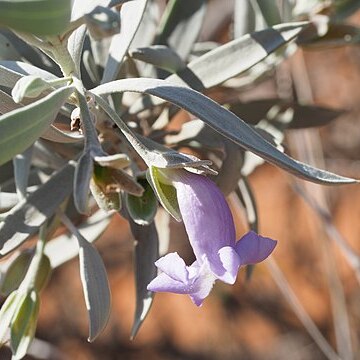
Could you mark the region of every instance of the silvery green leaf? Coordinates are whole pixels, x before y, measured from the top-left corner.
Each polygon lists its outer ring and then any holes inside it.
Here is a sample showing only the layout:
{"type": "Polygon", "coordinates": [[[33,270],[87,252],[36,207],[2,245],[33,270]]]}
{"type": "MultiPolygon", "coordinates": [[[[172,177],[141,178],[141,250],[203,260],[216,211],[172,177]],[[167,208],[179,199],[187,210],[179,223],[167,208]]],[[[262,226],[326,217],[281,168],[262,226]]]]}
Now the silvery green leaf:
{"type": "Polygon", "coordinates": [[[85,301],[89,316],[89,334],[88,341],[92,342],[104,329],[109,319],[111,304],[111,297],[107,275],[105,267],[101,257],[95,247],[78,233],[76,235],[79,245],[80,274],[84,293],[85,301]]]}
{"type": "Polygon", "coordinates": [[[87,0],[86,5],[85,7],[84,5],[84,1],[82,0],[73,0],[71,15],[71,20],[74,21],[91,12],[98,6],[107,7],[113,7],[120,4],[121,4],[126,2],[130,0],[87,0]]]}
{"type": "Polygon", "coordinates": [[[10,344],[14,360],[22,359],[25,355],[34,337],[35,333],[39,309],[40,301],[38,294],[34,289],[24,296],[21,302],[19,302],[10,326],[11,330],[10,344]]]}
{"type": "Polygon", "coordinates": [[[154,222],[149,225],[142,226],[135,223],[130,219],[129,221],[131,230],[134,237],[135,253],[135,269],[136,291],[136,306],[133,326],[131,332],[131,339],[134,339],[140,327],[148,313],[152,304],[154,293],[148,290],[147,291],[147,286],[157,275],[157,269],[154,263],[159,257],[159,244],[157,232],[154,222]]]}
{"type": "MultiPolygon", "coordinates": [[[[221,46],[190,62],[186,68],[178,73],[168,77],[167,80],[173,84],[179,84],[191,87],[199,91],[218,85],[231,78],[249,69],[265,58],[270,54],[297,36],[307,23],[292,23],[277,25],[271,28],[245,35],[221,46]]],[[[146,98],[140,99],[131,106],[128,114],[134,114],[144,110],[145,108],[163,103],[163,100],[146,98]]]]}
{"type": "Polygon", "coordinates": [[[90,182],[93,172],[94,167],[92,155],[87,151],[85,151],[80,158],[77,164],[75,172],[74,181],[74,202],[77,209],[80,213],[87,214],[88,212],[88,199],[90,182]]]}
{"type": "Polygon", "coordinates": [[[22,200],[26,198],[27,194],[27,190],[28,182],[30,171],[33,147],[31,146],[21,154],[16,155],[13,159],[14,174],[16,189],[19,199],[22,200]]]}
{"type": "Polygon", "coordinates": [[[0,164],[7,162],[15,155],[25,150],[37,140],[55,118],[60,108],[73,91],[73,87],[63,87],[51,93],[45,97],[21,108],[9,112],[0,116],[0,132],[3,136],[0,140],[0,164]]]}
{"type": "Polygon", "coordinates": [[[5,210],[11,209],[13,207],[19,202],[19,198],[17,194],[16,193],[4,192],[0,192],[0,210],[1,212],[5,210]]]}
{"type": "Polygon", "coordinates": [[[87,29],[88,29],[89,33],[94,40],[98,41],[104,38],[112,36],[120,32],[120,17],[118,12],[108,8],[100,6],[97,6],[93,11],[85,15],[84,17],[87,29]]]}
{"type": "MultiPolygon", "coordinates": [[[[79,251],[78,245],[74,238],[70,235],[64,234],[53,239],[47,243],[44,252],[50,258],[51,267],[55,268],[77,256],[79,251]]],[[[79,233],[90,242],[96,241],[106,229],[111,219],[110,215],[101,210],[100,209],[78,226],[79,233]]]]}
{"type": "Polygon", "coordinates": [[[202,26],[203,19],[205,15],[207,5],[207,1],[203,0],[193,0],[190,2],[185,2],[181,0],[172,0],[168,2],[165,12],[166,17],[163,24],[160,25],[162,28],[157,40],[156,43],[160,45],[168,45],[177,52],[181,59],[186,60],[198,36],[202,26]]]}
{"type": "Polygon", "coordinates": [[[16,291],[14,291],[7,297],[0,310],[0,343],[1,345],[4,341],[10,325],[12,319],[15,311],[21,298],[16,291]]]}
{"type": "Polygon", "coordinates": [[[131,46],[135,48],[138,47],[146,47],[152,45],[158,31],[158,20],[161,16],[163,9],[161,2],[155,1],[148,1],[141,21],[139,27],[131,44],[131,46]]]}
{"type": "Polygon", "coordinates": [[[21,103],[25,97],[35,98],[42,94],[45,90],[49,90],[53,87],[45,81],[39,77],[32,75],[28,75],[30,76],[25,76],[19,79],[12,90],[11,94],[13,98],[16,103],[21,103]]]}
{"type": "Polygon", "coordinates": [[[344,177],[322,170],[313,167],[295,160],[276,149],[275,147],[265,140],[242,120],[232,113],[207,97],[191,89],[174,85],[165,80],[145,79],[130,79],[118,80],[110,83],[104,84],[92,90],[93,93],[101,96],[115,92],[121,92],[128,91],[145,93],[159,97],[172,103],[188,111],[206,123],[219,133],[233,141],[245,149],[253,152],[269,162],[282,168],[295,175],[310,181],[325,184],[331,184],[354,183],[356,180],[344,177]]]}
{"type": "Polygon", "coordinates": [[[73,187],[73,179],[75,167],[73,163],[70,163],[54,175],[43,185],[34,192],[29,195],[26,201],[21,203],[10,211],[10,215],[0,224],[0,257],[5,256],[19,246],[32,235],[37,232],[40,226],[49,218],[53,215],[65,198],[71,194],[73,187]]]}
{"type": "Polygon", "coordinates": [[[9,296],[13,291],[17,290],[19,286],[24,278],[31,261],[33,254],[30,250],[26,250],[21,252],[13,259],[12,258],[9,265],[5,271],[0,285],[0,294],[5,297],[9,296]]]}
{"type": "Polygon", "coordinates": [[[50,0],[15,0],[11,1],[3,0],[0,3],[1,12],[0,13],[0,25],[8,27],[18,31],[39,35],[59,35],[64,31],[70,20],[71,8],[71,0],[56,1],[50,0]]]}
{"type": "Polygon", "coordinates": [[[122,5],[120,13],[121,21],[121,28],[120,33],[113,36],[112,39],[109,51],[109,56],[106,64],[101,82],[104,83],[115,80],[123,62],[124,57],[128,50],[139,26],[145,10],[147,2],[147,0],[133,0],[122,5]]]}
{"type": "Polygon", "coordinates": [[[250,0],[235,0],[234,24],[234,38],[238,38],[242,36],[251,32],[255,31],[255,13],[253,8],[250,3],[250,0]]]}
{"type": "Polygon", "coordinates": [[[268,0],[256,0],[257,3],[266,22],[268,26],[272,26],[278,24],[282,22],[278,6],[276,1],[268,0]]]}
{"type": "Polygon", "coordinates": [[[139,182],[145,190],[141,196],[136,196],[126,193],[126,204],[128,213],[135,223],[139,225],[148,225],[153,222],[155,216],[157,211],[157,206],[158,204],[157,199],[150,185],[146,179],[138,179],[139,182]]]}
{"type": "Polygon", "coordinates": [[[87,25],[83,24],[73,32],[70,36],[68,40],[67,47],[71,57],[75,65],[75,70],[78,77],[80,77],[81,73],[80,68],[81,59],[83,47],[84,42],[86,34],[86,26],[87,25]]]}
{"type": "Polygon", "coordinates": [[[16,61],[0,61],[0,85],[5,87],[13,88],[18,80],[25,75],[34,75],[42,78],[46,80],[51,80],[58,79],[56,76],[46,71],[27,63],[16,61]]]}
{"type": "Polygon", "coordinates": [[[130,50],[129,55],[134,59],[149,63],[157,67],[168,71],[174,73],[186,67],[186,64],[175,51],[167,46],[163,45],[153,45],[153,46],[142,48],[138,48],[130,50]]]}

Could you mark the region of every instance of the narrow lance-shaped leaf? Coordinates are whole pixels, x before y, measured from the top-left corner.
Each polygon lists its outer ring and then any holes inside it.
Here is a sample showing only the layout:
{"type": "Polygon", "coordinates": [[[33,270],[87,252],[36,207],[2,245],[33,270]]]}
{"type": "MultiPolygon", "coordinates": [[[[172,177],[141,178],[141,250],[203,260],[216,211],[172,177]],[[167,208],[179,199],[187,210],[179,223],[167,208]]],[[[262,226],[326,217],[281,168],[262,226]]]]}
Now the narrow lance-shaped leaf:
{"type": "Polygon", "coordinates": [[[38,293],[34,290],[33,290],[26,294],[23,300],[19,305],[13,318],[11,322],[11,335],[10,342],[14,360],[22,359],[25,355],[34,337],[35,333],[39,309],[40,301],[38,293]]]}
{"type": "Polygon", "coordinates": [[[234,38],[238,38],[242,36],[255,30],[255,13],[252,5],[251,5],[249,0],[235,0],[234,19],[234,38]]]}
{"type": "Polygon", "coordinates": [[[256,1],[267,24],[268,25],[270,26],[281,23],[281,17],[279,11],[278,5],[277,5],[276,1],[262,0],[256,0],[256,1]]]}
{"type": "Polygon", "coordinates": [[[133,326],[131,332],[131,339],[134,339],[141,325],[145,319],[149,311],[155,294],[147,289],[147,285],[157,276],[157,270],[154,263],[159,257],[159,248],[157,231],[154,222],[149,225],[144,226],[135,224],[130,218],[129,221],[132,233],[135,239],[135,267],[136,289],[136,307],[133,326]]]}
{"type": "MultiPolygon", "coordinates": [[[[243,37],[236,39],[221,46],[190,62],[186,68],[176,74],[172,75],[166,79],[173,84],[178,84],[188,86],[199,91],[215,86],[249,69],[265,58],[280,47],[296,37],[307,23],[290,23],[278,25],[268,29],[244,35],[243,37]]],[[[161,104],[164,100],[146,98],[140,99],[130,107],[129,114],[138,113],[151,106],[161,104]]]]}
{"type": "Polygon", "coordinates": [[[5,297],[10,295],[14,291],[18,288],[25,276],[30,264],[33,255],[33,251],[25,250],[18,255],[15,259],[11,259],[11,263],[10,264],[5,271],[0,286],[0,294],[5,297]]]}
{"type": "Polygon", "coordinates": [[[104,71],[103,77],[101,82],[105,83],[115,79],[121,67],[123,60],[138,29],[146,7],[147,0],[134,0],[123,5],[120,12],[121,20],[121,29],[119,34],[113,36],[112,39],[109,51],[109,56],[104,71]]]}
{"type": "Polygon", "coordinates": [[[243,121],[235,115],[212,100],[192,89],[173,85],[164,80],[142,79],[124,79],[101,85],[91,91],[99,96],[119,92],[129,91],[146,93],[160,97],[188,111],[203,121],[215,130],[247,150],[251,151],[266,160],[298,176],[311,181],[324,184],[333,184],[350,183],[357,182],[353,179],[344,177],[322,170],[307,165],[291,158],[277,149],[243,121]]]}
{"type": "Polygon", "coordinates": [[[16,190],[20,200],[25,199],[26,195],[29,175],[30,171],[32,154],[33,148],[31,146],[21,154],[14,157],[13,161],[16,190]]]}
{"type": "Polygon", "coordinates": [[[4,256],[8,254],[23,243],[27,239],[32,235],[37,232],[40,226],[49,218],[53,215],[65,198],[71,194],[72,190],[74,171],[75,168],[74,163],[69,163],[36,191],[28,196],[27,201],[13,209],[0,226],[0,257],[4,256]]]}
{"type": "Polygon", "coordinates": [[[11,1],[5,0],[0,2],[0,6],[1,10],[0,15],[0,25],[5,26],[23,32],[27,32],[38,35],[56,35],[61,34],[69,23],[71,11],[71,0],[56,1],[52,0],[15,0],[11,1]]]}
{"type": "Polygon", "coordinates": [[[87,214],[88,210],[88,197],[90,189],[89,188],[90,181],[93,173],[94,165],[92,157],[89,151],[85,151],[81,157],[76,167],[74,179],[74,199],[75,205],[77,209],[80,213],[87,214]]]}
{"type": "Polygon", "coordinates": [[[4,342],[5,338],[15,311],[19,301],[20,300],[17,292],[15,291],[14,291],[7,297],[0,310],[0,345],[4,342]]]}
{"type": "Polygon", "coordinates": [[[0,144],[0,164],[3,164],[9,160],[15,155],[20,153],[29,147],[33,142],[37,140],[54,119],[60,108],[73,91],[73,87],[63,87],[55,91],[43,98],[19,109],[17,109],[0,116],[0,131],[1,135],[0,144]]]}
{"type": "Polygon", "coordinates": [[[184,60],[186,60],[192,48],[194,43],[197,39],[202,26],[204,16],[206,11],[207,1],[203,0],[193,0],[189,2],[185,2],[181,0],[170,0],[165,11],[166,17],[162,26],[162,28],[157,40],[154,42],[161,45],[168,45],[177,52],[178,55],[184,60]]]}
{"type": "Polygon", "coordinates": [[[175,51],[167,46],[163,45],[153,45],[153,46],[142,48],[137,48],[130,51],[130,56],[134,59],[146,62],[151,64],[157,67],[168,71],[174,73],[186,67],[186,64],[175,51]]]}
{"type": "Polygon", "coordinates": [[[91,342],[102,332],[108,322],[111,306],[111,295],[105,266],[101,257],[94,245],[87,241],[80,233],[65,214],[60,214],[60,218],[64,224],[76,238],[78,241],[79,251],[80,274],[85,300],[86,306],[89,316],[89,334],[88,341],[91,342]]]}
{"type": "Polygon", "coordinates": [[[76,234],[79,244],[79,250],[80,272],[86,305],[89,315],[89,335],[88,340],[91,342],[103,331],[108,321],[111,306],[110,301],[111,297],[108,280],[104,264],[96,248],[78,233],[76,234]]]}

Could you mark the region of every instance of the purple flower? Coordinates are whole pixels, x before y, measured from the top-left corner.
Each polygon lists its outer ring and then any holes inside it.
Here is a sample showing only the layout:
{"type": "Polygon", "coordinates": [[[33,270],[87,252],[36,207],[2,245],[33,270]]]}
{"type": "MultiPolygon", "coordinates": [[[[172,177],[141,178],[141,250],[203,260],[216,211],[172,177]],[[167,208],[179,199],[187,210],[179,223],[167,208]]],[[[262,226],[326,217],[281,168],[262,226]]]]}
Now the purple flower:
{"type": "Polygon", "coordinates": [[[229,207],[222,193],[210,179],[204,176],[191,173],[185,170],[167,170],[166,172],[176,190],[179,207],[182,217],[196,260],[191,266],[186,266],[185,262],[176,252],[168,254],[158,260],[155,264],[162,272],[147,286],[148,290],[159,292],[171,292],[181,294],[188,294],[196,305],[200,306],[212,289],[214,282],[218,279],[229,284],[234,284],[240,266],[257,263],[267,258],[276,246],[276,241],[258,235],[252,231],[244,235],[240,240],[236,242],[235,226],[229,207]]]}

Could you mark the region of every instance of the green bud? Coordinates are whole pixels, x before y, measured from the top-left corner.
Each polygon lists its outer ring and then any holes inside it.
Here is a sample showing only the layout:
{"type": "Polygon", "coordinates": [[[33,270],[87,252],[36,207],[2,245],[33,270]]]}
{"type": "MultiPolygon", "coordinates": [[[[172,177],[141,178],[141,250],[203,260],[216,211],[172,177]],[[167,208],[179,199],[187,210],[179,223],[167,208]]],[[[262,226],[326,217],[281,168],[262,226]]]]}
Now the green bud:
{"type": "Polygon", "coordinates": [[[169,183],[161,173],[161,171],[158,167],[150,166],[147,173],[147,178],[163,208],[178,221],[181,222],[182,218],[177,200],[176,189],[171,185],[169,183]]]}
{"type": "Polygon", "coordinates": [[[153,220],[156,214],[157,210],[157,199],[150,185],[146,179],[139,179],[138,182],[142,185],[145,190],[142,196],[136,196],[126,193],[126,204],[128,212],[134,222],[140,225],[149,225],[153,220]]]}

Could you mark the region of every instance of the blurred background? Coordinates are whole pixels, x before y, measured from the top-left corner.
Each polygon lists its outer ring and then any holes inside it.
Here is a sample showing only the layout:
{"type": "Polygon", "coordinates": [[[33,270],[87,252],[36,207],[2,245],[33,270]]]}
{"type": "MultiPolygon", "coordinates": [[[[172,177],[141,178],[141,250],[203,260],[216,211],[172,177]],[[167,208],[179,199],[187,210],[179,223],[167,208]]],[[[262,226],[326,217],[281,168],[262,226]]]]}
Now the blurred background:
{"type": "MultiPolygon", "coordinates": [[[[135,306],[135,293],[133,269],[133,240],[126,221],[116,215],[97,245],[108,271],[112,295],[112,311],[110,321],[104,333],[92,344],[86,342],[88,327],[87,313],[84,304],[77,260],[72,260],[54,271],[47,287],[43,292],[39,324],[34,344],[27,359],[45,358],[82,360],[113,359],[145,359],[152,360],[181,359],[304,360],[338,358],[329,350],[328,343],[347,359],[360,359],[360,290],[359,283],[360,263],[356,254],[360,254],[360,187],[356,185],[326,187],[304,182],[271,165],[263,164],[255,169],[248,178],[257,202],[260,234],[280,241],[271,259],[254,268],[251,278],[247,281],[245,268],[240,272],[235,286],[218,283],[202,307],[198,308],[185,296],[170,294],[157,294],[151,311],[135,339],[129,340],[135,306]]],[[[235,99],[247,102],[278,97],[291,98],[290,89],[295,88],[297,99],[303,103],[339,110],[339,116],[324,126],[301,129],[286,130],[283,145],[287,153],[304,162],[347,176],[360,179],[360,47],[355,44],[347,45],[343,43],[323,46],[302,47],[286,60],[272,70],[272,76],[237,93],[233,90],[218,87],[207,94],[222,103],[235,99]]],[[[228,0],[210,1],[200,40],[226,42],[231,38],[234,1],[228,0]]],[[[194,258],[182,225],[174,222],[171,226],[170,251],[177,251],[190,263],[194,258]]],[[[239,238],[247,229],[244,211],[231,194],[228,199],[235,217],[239,238]]],[[[360,11],[345,19],[347,24],[360,26],[360,11]]],[[[190,119],[186,113],[180,112],[171,127],[190,119]]],[[[10,359],[10,353],[4,347],[0,352],[0,359],[10,359]]]]}

